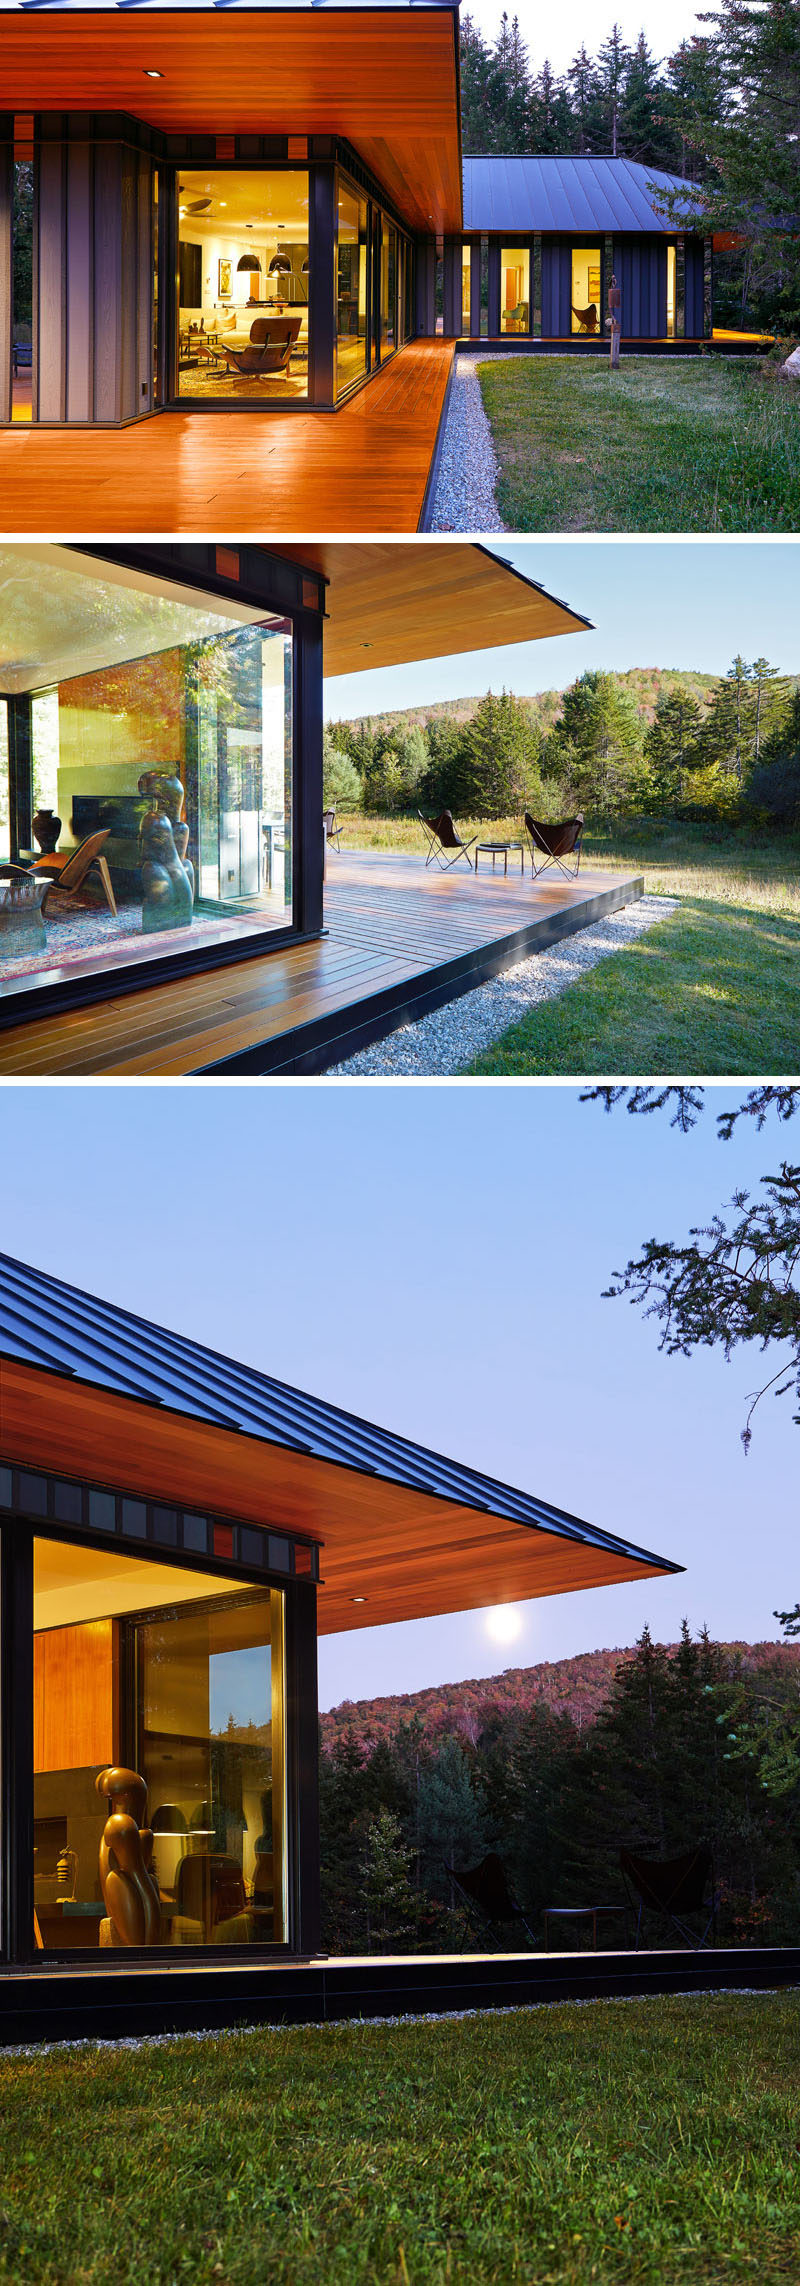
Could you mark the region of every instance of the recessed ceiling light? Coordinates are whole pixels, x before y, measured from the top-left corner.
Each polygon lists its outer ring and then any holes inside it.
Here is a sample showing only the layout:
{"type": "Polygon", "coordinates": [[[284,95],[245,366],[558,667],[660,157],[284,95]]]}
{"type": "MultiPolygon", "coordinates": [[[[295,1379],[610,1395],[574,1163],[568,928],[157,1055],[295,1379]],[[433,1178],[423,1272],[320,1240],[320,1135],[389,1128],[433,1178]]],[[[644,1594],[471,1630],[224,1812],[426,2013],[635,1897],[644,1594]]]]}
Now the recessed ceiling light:
{"type": "Polygon", "coordinates": [[[350,1600],[355,1604],[364,1604],[367,1600],[365,1596],[355,1596],[350,1600]]]}
{"type": "Polygon", "coordinates": [[[153,79],[161,79],[164,75],[160,70],[152,69],[145,69],[143,75],[153,79]]]}

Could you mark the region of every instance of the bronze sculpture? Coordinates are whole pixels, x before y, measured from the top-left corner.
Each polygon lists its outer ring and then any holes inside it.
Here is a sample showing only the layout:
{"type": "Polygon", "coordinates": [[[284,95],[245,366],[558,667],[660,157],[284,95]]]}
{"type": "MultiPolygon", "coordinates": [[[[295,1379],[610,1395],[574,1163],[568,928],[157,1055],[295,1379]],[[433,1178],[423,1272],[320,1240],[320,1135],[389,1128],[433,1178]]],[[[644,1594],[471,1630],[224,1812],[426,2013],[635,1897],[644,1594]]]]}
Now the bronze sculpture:
{"type": "Polygon", "coordinates": [[[140,831],[140,850],[143,896],[142,926],[145,933],[166,928],[186,926],[191,922],[194,896],[194,869],[187,856],[189,829],[183,817],[184,788],[176,767],[144,772],[138,782],[138,791],[152,803],[142,820],[140,831]]]}
{"type": "Polygon", "coordinates": [[[108,1800],[110,1808],[102,1834],[99,1853],[100,1882],[107,1915],[100,1925],[100,1947],[145,1947],[159,1944],[161,1931],[160,1899],[152,1867],[153,1833],[144,1823],[147,1798],[147,1784],[135,1770],[116,1766],[103,1769],[95,1781],[97,1793],[108,1800]]]}
{"type": "Polygon", "coordinates": [[[610,362],[612,368],[617,368],[619,364],[621,329],[621,290],[617,283],[616,277],[612,272],[608,292],[608,305],[610,332],[610,362]]]}

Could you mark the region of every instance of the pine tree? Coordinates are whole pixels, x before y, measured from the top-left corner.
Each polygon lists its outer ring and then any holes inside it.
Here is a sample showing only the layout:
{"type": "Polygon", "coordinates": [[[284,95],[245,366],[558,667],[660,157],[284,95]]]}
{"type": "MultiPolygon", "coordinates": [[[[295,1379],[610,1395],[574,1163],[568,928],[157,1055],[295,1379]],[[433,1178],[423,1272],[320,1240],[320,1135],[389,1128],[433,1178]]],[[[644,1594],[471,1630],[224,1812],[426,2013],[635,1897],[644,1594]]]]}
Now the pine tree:
{"type": "Polygon", "coordinates": [[[600,48],[598,56],[598,81],[612,156],[617,157],[619,149],[619,124],[625,86],[631,60],[631,51],[623,41],[619,25],[615,22],[607,39],[600,48]]]}
{"type": "Polygon", "coordinates": [[[655,789],[667,808],[671,808],[684,795],[687,773],[701,761],[700,735],[703,721],[702,710],[693,695],[683,688],[659,696],[654,720],[645,735],[644,752],[653,774],[655,789]]]}

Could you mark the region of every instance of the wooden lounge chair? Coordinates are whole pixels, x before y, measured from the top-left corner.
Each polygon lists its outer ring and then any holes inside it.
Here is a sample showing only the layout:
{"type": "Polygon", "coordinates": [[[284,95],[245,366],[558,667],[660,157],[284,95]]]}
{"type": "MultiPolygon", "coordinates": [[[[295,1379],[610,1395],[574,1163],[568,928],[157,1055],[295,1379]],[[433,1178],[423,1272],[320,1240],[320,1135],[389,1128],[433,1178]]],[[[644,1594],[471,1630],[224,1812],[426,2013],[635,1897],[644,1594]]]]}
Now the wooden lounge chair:
{"type": "Polygon", "coordinates": [[[565,878],[574,879],[579,871],[584,823],[583,815],[569,820],[557,822],[536,821],[526,809],[524,819],[531,854],[532,872],[534,878],[550,866],[554,866],[565,878]]]}
{"type": "Polygon", "coordinates": [[[251,326],[249,344],[241,350],[231,347],[223,340],[222,344],[227,362],[227,370],[242,375],[255,376],[271,372],[289,372],[291,355],[301,330],[302,316],[292,317],[257,318],[251,326]]]}
{"type": "Polygon", "coordinates": [[[646,1910],[668,1920],[683,1941],[694,1950],[705,1949],[710,1929],[715,1937],[716,1907],[712,1852],[707,1845],[698,1845],[672,1859],[651,1861],[626,1850],[621,1851],[619,1862],[626,1888],[637,1913],[635,1946],[638,1951],[643,1915],[646,1910]],[[687,1914],[697,1915],[703,1924],[701,1935],[686,1922],[687,1914]]]}
{"type": "Polygon", "coordinates": [[[335,806],[323,812],[323,824],[325,828],[328,846],[333,845],[340,852],[342,828],[336,822],[336,811],[335,806]]]}
{"type": "Polygon", "coordinates": [[[475,1910],[493,1930],[520,1920],[533,1947],[535,1941],[522,1909],[511,1891],[502,1861],[498,1853],[490,1850],[476,1866],[459,1870],[444,1860],[445,1870],[464,1902],[468,1927],[472,1925],[475,1910]]]}
{"type": "Polygon", "coordinates": [[[463,857],[471,870],[473,862],[468,853],[478,837],[474,835],[466,843],[458,833],[450,809],[444,809],[436,819],[426,819],[421,813],[417,813],[428,842],[428,853],[426,857],[426,868],[434,861],[441,870],[448,870],[463,857]]]}
{"type": "Polygon", "coordinates": [[[71,853],[54,854],[37,859],[32,870],[41,875],[47,875],[54,885],[48,894],[48,908],[53,897],[70,899],[77,896],[90,873],[94,873],[100,881],[108,908],[116,917],[117,907],[109,869],[103,852],[110,835],[110,827],[91,834],[71,853]]]}

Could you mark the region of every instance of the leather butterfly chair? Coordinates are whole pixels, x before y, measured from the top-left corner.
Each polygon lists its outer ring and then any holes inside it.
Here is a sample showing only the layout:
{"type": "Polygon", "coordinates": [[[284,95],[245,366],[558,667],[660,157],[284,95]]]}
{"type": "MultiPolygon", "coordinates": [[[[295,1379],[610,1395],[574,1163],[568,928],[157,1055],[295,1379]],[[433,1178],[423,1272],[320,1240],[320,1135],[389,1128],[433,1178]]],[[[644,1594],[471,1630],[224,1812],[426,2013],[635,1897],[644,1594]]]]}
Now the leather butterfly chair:
{"type": "Polygon", "coordinates": [[[468,853],[478,836],[474,835],[465,843],[455,826],[450,809],[444,809],[436,819],[427,819],[421,813],[417,813],[428,842],[428,853],[426,857],[426,868],[434,861],[441,870],[448,870],[463,856],[471,870],[473,862],[468,853]]]}
{"type": "Polygon", "coordinates": [[[302,316],[288,318],[266,317],[257,318],[251,326],[249,346],[237,351],[223,342],[228,372],[232,370],[241,375],[251,376],[280,371],[289,372],[292,350],[296,346],[302,323],[302,316]]]}
{"type": "Polygon", "coordinates": [[[70,899],[78,895],[90,873],[94,873],[100,881],[108,908],[116,917],[117,907],[109,869],[103,852],[110,835],[109,828],[100,830],[89,836],[71,853],[54,854],[37,859],[32,870],[41,875],[47,875],[54,884],[47,897],[48,913],[53,896],[70,899]]]}
{"type": "Polygon", "coordinates": [[[524,821],[529,843],[533,877],[537,876],[550,866],[554,866],[566,879],[574,879],[579,871],[584,823],[583,815],[561,822],[535,821],[529,812],[525,810],[524,821]]]}
{"type": "Polygon", "coordinates": [[[323,822],[326,832],[327,843],[336,847],[338,852],[341,848],[342,827],[336,824],[336,810],[335,805],[323,812],[323,822]]]}
{"type": "Polygon", "coordinates": [[[638,1951],[644,1911],[649,1911],[668,1921],[685,1943],[695,1950],[706,1948],[710,1929],[713,1942],[716,1934],[716,1900],[712,1851],[707,1845],[699,1845],[668,1860],[647,1859],[625,1850],[621,1851],[619,1861],[626,1889],[637,1911],[636,1946],[638,1951]],[[685,1918],[690,1914],[698,1916],[703,1925],[700,1935],[685,1918]]]}
{"type": "Polygon", "coordinates": [[[466,1926],[471,1927],[473,1914],[476,1909],[483,1922],[493,1928],[506,1926],[520,1920],[533,1947],[536,1943],[522,1909],[511,1891],[502,1861],[498,1853],[489,1851],[475,1867],[458,1870],[445,1860],[445,1870],[462,1898],[466,1913],[466,1926]]]}
{"type": "Polygon", "coordinates": [[[599,327],[599,318],[598,305],[594,302],[581,310],[572,304],[572,314],[578,319],[581,331],[590,334],[597,334],[599,327]]]}

